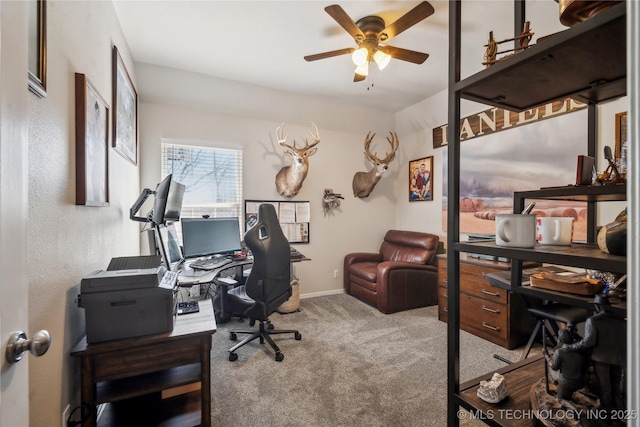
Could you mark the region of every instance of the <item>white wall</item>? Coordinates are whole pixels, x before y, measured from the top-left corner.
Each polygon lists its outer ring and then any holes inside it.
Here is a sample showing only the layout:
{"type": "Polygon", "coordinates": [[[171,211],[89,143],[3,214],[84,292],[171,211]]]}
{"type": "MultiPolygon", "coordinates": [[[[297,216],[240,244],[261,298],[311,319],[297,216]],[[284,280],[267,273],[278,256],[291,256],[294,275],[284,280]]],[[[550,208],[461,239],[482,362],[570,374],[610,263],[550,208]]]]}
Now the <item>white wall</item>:
{"type": "MultiPolygon", "coordinates": [[[[34,426],[60,426],[61,412],[67,404],[78,405],[79,379],[79,361],[70,356],[70,351],[84,333],[84,313],[76,304],[79,283],[82,277],[98,269],[106,269],[112,256],[135,255],[139,253],[138,227],[128,219],[128,208],[139,195],[139,170],[109,148],[110,207],[75,206],[75,114],[74,72],[84,73],[111,106],[111,45],[116,44],[135,81],[135,71],[111,2],[78,2],[48,1],[47,6],[47,98],[41,99],[29,94],[29,226],[27,247],[29,260],[29,336],[40,329],[48,329],[52,336],[52,344],[47,354],[30,362],[30,423],[34,426]]],[[[19,83],[26,88],[26,79],[19,83]]]]}
{"type": "Polygon", "coordinates": [[[140,96],[141,180],[142,187],[154,188],[160,178],[160,143],[162,138],[182,139],[196,143],[218,142],[242,145],[244,149],[243,161],[244,177],[243,193],[245,199],[287,200],[276,193],[274,181],[277,171],[288,163],[275,137],[275,129],[284,121],[286,133],[300,143],[310,130],[310,120],[318,124],[321,140],[317,151],[310,159],[310,170],[299,194],[290,200],[307,200],[311,202],[310,244],[294,245],[312,260],[294,265],[301,284],[301,295],[342,291],[342,270],[344,254],[356,251],[377,251],[384,233],[395,226],[395,205],[397,201],[392,182],[404,163],[397,159],[392,163],[390,172],[378,184],[372,195],[366,199],[357,199],[352,196],[351,181],[355,172],[370,169],[363,156],[364,136],[371,130],[377,133],[374,143],[378,152],[383,153],[389,148],[385,138],[393,128],[393,115],[383,111],[365,109],[259,88],[144,64],[137,64],[140,96]],[[345,197],[340,208],[324,217],[321,200],[325,188],[331,188],[345,197]],[[227,84],[235,87],[238,95],[214,96],[215,92],[226,91],[227,84]],[[338,278],[333,278],[334,269],[339,271],[338,278]],[[253,97],[244,96],[253,92],[253,97]]]}
{"type": "Polygon", "coordinates": [[[395,207],[397,228],[427,232],[438,235],[441,241],[446,244],[446,236],[442,227],[442,165],[444,148],[433,150],[433,142],[432,129],[447,122],[447,91],[445,90],[432,97],[401,111],[396,114],[396,129],[405,145],[404,157],[402,161],[402,170],[394,184],[395,192],[399,199],[395,207]],[[434,156],[433,170],[431,175],[433,187],[433,200],[408,202],[408,162],[414,159],[424,158],[429,156],[434,156]]]}

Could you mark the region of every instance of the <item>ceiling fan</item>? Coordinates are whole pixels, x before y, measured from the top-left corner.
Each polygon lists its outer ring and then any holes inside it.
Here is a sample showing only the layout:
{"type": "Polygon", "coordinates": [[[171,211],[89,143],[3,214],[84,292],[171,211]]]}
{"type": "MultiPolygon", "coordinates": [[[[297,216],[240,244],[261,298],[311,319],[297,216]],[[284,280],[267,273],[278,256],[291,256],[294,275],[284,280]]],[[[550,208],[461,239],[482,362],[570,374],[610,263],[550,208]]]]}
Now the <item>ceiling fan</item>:
{"type": "Polygon", "coordinates": [[[326,6],[325,11],[345,30],[354,38],[357,48],[347,48],[310,55],[303,57],[307,61],[313,61],[351,53],[353,62],[357,65],[353,82],[363,81],[368,74],[369,63],[374,60],[380,69],[384,69],[392,57],[393,58],[418,64],[422,64],[430,54],[395,47],[385,44],[391,39],[407,29],[433,14],[434,10],[429,2],[423,1],[411,10],[391,24],[386,26],[384,20],[378,16],[367,16],[354,22],[339,5],[326,6]]]}

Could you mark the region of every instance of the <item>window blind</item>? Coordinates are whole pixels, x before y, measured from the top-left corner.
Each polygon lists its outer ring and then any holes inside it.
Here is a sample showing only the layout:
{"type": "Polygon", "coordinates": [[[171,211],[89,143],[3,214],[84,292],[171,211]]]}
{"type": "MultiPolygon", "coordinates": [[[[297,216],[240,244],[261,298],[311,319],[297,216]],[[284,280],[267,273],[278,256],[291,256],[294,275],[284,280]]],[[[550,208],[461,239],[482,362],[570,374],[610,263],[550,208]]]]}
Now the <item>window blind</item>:
{"type": "MultiPolygon", "coordinates": [[[[242,211],[242,148],[214,147],[205,147],[174,143],[162,142],[161,168],[162,178],[169,174],[173,174],[173,179],[185,186],[181,217],[201,217],[206,214],[212,217],[239,217],[239,223],[243,224],[242,211]]],[[[179,233],[182,231],[177,227],[179,233]]]]}

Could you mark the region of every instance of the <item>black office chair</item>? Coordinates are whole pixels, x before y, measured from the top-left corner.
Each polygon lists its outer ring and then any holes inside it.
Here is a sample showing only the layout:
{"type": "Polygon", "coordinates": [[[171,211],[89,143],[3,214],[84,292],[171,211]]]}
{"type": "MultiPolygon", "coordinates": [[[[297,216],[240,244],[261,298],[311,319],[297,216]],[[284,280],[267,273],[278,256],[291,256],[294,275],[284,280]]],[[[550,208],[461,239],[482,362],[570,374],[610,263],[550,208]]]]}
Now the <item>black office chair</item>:
{"type": "Polygon", "coordinates": [[[284,356],[270,335],[292,333],[296,340],[301,340],[301,334],[296,330],[278,330],[274,329],[268,318],[281,304],[288,300],[292,293],[290,271],[290,245],[282,231],[273,204],[261,204],[259,208],[257,223],[245,233],[244,239],[246,244],[253,254],[253,266],[245,284],[229,291],[228,296],[233,307],[233,311],[249,318],[251,326],[259,321],[259,330],[230,331],[230,339],[234,342],[237,338],[237,334],[251,334],[229,350],[229,361],[236,361],[238,356],[234,351],[259,337],[261,345],[267,340],[275,352],[275,360],[279,362],[283,360],[284,356]]]}

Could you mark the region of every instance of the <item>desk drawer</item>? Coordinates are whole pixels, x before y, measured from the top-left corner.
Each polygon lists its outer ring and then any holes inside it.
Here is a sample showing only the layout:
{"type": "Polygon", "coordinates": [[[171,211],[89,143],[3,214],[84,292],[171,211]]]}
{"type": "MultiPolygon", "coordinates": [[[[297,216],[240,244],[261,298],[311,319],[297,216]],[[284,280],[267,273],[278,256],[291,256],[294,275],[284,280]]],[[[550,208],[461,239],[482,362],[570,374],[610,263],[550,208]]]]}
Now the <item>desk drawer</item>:
{"type": "Polygon", "coordinates": [[[447,322],[447,303],[448,305],[447,296],[448,296],[446,287],[438,287],[438,317],[440,321],[447,322]]]}
{"type": "Polygon", "coordinates": [[[460,276],[460,288],[461,292],[497,303],[507,304],[508,300],[508,293],[506,290],[492,286],[489,281],[484,275],[490,273],[497,271],[493,269],[484,267],[467,264],[460,264],[461,271],[460,276]]]}
{"type": "MultiPolygon", "coordinates": [[[[485,274],[492,273],[500,270],[479,266],[464,263],[460,263],[460,292],[464,293],[498,303],[504,304],[508,304],[508,292],[504,289],[493,287],[485,276],[485,274]]],[[[447,261],[442,261],[438,263],[438,286],[447,287],[447,261]]]]}
{"type": "Polygon", "coordinates": [[[461,325],[465,325],[464,329],[490,341],[503,345],[507,339],[508,333],[508,307],[488,301],[461,294],[460,307],[460,319],[461,325]]]}
{"type": "MultiPolygon", "coordinates": [[[[152,344],[145,347],[143,352],[139,347],[133,347],[117,351],[98,354],[94,356],[93,367],[94,382],[130,377],[171,368],[200,362],[200,355],[203,345],[201,336],[176,340],[169,345],[162,343],[152,344]]],[[[209,336],[203,339],[211,339],[209,336]]]]}
{"type": "Polygon", "coordinates": [[[439,262],[438,263],[438,285],[446,287],[447,285],[447,262],[445,261],[441,261],[439,262]]]}

